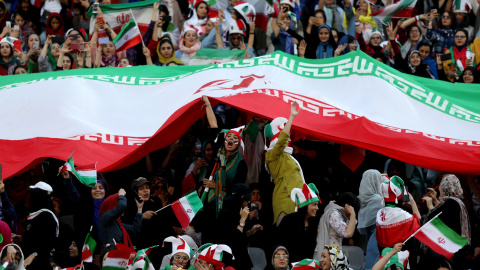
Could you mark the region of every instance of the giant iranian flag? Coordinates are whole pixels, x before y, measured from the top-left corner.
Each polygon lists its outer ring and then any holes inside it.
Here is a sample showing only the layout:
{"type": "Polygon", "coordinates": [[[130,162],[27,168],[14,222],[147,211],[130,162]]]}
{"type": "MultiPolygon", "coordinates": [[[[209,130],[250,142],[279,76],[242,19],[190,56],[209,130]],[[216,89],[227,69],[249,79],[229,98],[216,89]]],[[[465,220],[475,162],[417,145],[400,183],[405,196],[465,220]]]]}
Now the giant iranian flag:
{"type": "Polygon", "coordinates": [[[386,25],[392,18],[408,18],[412,17],[412,16],[417,0],[397,0],[392,4],[387,6],[375,12],[370,14],[370,16],[375,17],[382,21],[382,23],[386,25]]]}
{"type": "MultiPolygon", "coordinates": [[[[125,25],[132,19],[132,13],[135,18],[139,29],[143,35],[146,31],[150,23],[153,11],[153,4],[159,0],[145,0],[147,1],[142,1],[124,4],[100,4],[99,6],[103,14],[104,19],[117,34],[122,28],[125,25]]],[[[92,13],[92,8],[91,6],[87,13],[87,17],[91,16],[90,25],[90,34],[93,34],[94,27],[96,20],[96,15],[92,13]]]]}
{"type": "Polygon", "coordinates": [[[120,169],[137,161],[151,151],[165,147],[176,141],[206,111],[200,99],[202,95],[208,96],[213,105],[222,102],[244,111],[270,119],[280,116],[288,117],[291,103],[297,100],[302,110],[295,120],[293,129],[319,139],[365,148],[424,168],[461,173],[480,173],[480,92],[477,85],[455,84],[407,75],[380,63],[361,52],[353,52],[343,56],[322,60],[309,60],[277,52],[266,56],[217,65],[165,67],[150,66],[132,67],[127,69],[117,68],[85,69],[58,72],[1,77],[0,85],[0,160],[5,178],[22,172],[48,157],[64,159],[75,151],[75,165],[82,166],[97,162],[97,171],[102,172],[120,169]]]}

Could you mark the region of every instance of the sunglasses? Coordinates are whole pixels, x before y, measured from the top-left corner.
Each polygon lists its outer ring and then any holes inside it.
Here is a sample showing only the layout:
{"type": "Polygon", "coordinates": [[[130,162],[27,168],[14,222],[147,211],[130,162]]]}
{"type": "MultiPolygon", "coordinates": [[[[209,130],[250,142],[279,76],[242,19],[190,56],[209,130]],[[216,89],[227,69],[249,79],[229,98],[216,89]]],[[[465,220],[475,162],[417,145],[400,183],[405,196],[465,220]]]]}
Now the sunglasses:
{"type": "Polygon", "coordinates": [[[442,19],[450,19],[452,17],[448,16],[444,15],[446,16],[442,16],[442,19]]]}
{"type": "Polygon", "coordinates": [[[175,254],[174,259],[179,260],[187,261],[189,258],[187,257],[176,255],[175,254]]]}
{"type": "Polygon", "coordinates": [[[274,257],[277,258],[284,259],[282,258],[288,259],[289,257],[289,255],[285,254],[275,254],[274,257]]]}
{"type": "Polygon", "coordinates": [[[231,40],[240,40],[243,38],[240,36],[233,36],[232,35],[231,40]]]}

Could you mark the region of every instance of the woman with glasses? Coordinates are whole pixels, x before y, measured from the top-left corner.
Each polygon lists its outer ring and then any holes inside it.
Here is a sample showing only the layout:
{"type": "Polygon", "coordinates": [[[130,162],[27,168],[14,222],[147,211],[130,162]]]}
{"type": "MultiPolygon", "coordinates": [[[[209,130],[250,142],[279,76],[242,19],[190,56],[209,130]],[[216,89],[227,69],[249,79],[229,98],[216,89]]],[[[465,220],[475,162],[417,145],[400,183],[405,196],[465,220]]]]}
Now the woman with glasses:
{"type": "Polygon", "coordinates": [[[161,269],[162,270],[195,270],[195,267],[190,263],[194,253],[186,241],[181,236],[175,237],[169,236],[164,241],[164,246],[166,241],[172,243],[172,250],[170,262],[167,266],[161,269]]]}
{"type": "Polygon", "coordinates": [[[56,70],[57,63],[59,58],[61,47],[61,45],[57,43],[53,43],[52,40],[52,36],[48,36],[41,52],[38,58],[39,72],[50,72],[56,70]]]}
{"type": "Polygon", "coordinates": [[[429,21],[427,31],[426,38],[435,44],[434,49],[434,54],[438,54],[443,53],[443,50],[449,48],[454,45],[454,40],[455,32],[457,28],[457,23],[455,15],[450,11],[445,11],[440,17],[438,30],[433,28],[433,20],[437,17],[437,13],[429,14],[426,16],[429,21]]]}
{"type": "Polygon", "coordinates": [[[446,75],[449,77],[450,81],[458,80],[460,74],[468,67],[473,67],[475,68],[479,61],[480,57],[475,54],[476,50],[480,50],[480,38],[476,38],[472,44],[468,46],[468,32],[464,29],[458,29],[455,34],[455,42],[453,46],[449,47],[445,53],[450,53],[451,60],[445,61],[443,65],[446,75]]]}
{"type": "Polygon", "coordinates": [[[395,54],[395,61],[394,68],[404,73],[427,78],[435,78],[429,72],[426,64],[422,63],[422,58],[418,50],[412,50],[408,53],[406,57],[402,57],[401,50],[400,46],[398,44],[395,40],[396,33],[398,29],[397,26],[394,30],[392,26],[389,22],[389,24],[387,28],[387,32],[390,40],[389,43],[392,49],[395,54]]]}
{"type": "Polygon", "coordinates": [[[277,247],[276,247],[273,253],[271,263],[273,267],[273,268],[270,269],[279,270],[289,270],[291,269],[289,265],[289,254],[287,249],[283,246],[279,246],[277,247]]]}

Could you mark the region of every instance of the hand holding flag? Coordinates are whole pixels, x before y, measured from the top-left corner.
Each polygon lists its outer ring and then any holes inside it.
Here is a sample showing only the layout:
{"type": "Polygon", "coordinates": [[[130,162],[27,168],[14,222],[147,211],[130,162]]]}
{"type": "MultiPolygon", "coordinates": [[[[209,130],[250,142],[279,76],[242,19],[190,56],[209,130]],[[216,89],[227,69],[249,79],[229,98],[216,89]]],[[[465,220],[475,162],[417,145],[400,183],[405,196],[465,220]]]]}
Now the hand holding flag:
{"type": "Polygon", "coordinates": [[[64,165],[60,170],[60,172],[68,171],[75,175],[77,178],[81,183],[90,187],[95,187],[97,178],[96,165],[96,163],[84,166],[79,166],[75,168],[73,157],[73,152],[71,155],[64,165]]]}

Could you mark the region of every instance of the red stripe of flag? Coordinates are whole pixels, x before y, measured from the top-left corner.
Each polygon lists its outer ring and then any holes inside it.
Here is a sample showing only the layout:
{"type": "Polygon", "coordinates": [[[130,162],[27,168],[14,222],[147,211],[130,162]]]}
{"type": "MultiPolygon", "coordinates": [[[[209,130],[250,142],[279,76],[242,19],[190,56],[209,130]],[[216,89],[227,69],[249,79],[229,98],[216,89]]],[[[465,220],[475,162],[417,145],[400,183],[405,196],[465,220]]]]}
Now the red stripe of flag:
{"type": "Polygon", "coordinates": [[[444,249],[439,246],[438,243],[434,242],[429,238],[421,231],[419,231],[414,237],[416,238],[432,249],[434,251],[437,253],[442,255],[449,259],[455,254],[453,253],[451,253],[444,249]]]}
{"type": "Polygon", "coordinates": [[[175,214],[183,229],[186,229],[188,226],[190,222],[189,216],[188,215],[183,207],[179,201],[177,200],[171,204],[171,206],[175,214]]]}

